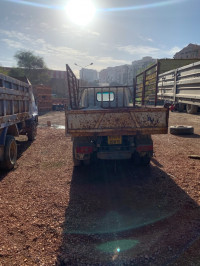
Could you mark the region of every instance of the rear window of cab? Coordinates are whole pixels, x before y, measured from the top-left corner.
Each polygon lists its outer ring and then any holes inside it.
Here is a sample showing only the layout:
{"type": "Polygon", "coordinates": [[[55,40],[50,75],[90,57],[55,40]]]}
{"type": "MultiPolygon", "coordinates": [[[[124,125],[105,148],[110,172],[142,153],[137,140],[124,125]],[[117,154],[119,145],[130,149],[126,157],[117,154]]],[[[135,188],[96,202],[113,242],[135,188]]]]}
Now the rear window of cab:
{"type": "Polygon", "coordinates": [[[109,101],[114,101],[114,92],[97,92],[97,101],[99,102],[104,101],[102,102],[109,101]]]}

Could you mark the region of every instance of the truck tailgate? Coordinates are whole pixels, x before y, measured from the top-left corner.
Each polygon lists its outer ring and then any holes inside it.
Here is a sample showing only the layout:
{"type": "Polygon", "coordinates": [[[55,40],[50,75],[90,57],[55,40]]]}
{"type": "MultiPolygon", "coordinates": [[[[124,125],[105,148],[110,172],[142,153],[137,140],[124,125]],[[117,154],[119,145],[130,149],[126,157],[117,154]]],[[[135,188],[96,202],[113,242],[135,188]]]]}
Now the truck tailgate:
{"type": "Polygon", "coordinates": [[[145,107],[139,108],[129,108],[111,109],[91,110],[87,109],[77,110],[72,110],[66,111],[66,134],[70,134],[72,136],[98,136],[119,135],[154,134],[166,134],[168,131],[168,120],[169,112],[167,108],[145,107]]]}

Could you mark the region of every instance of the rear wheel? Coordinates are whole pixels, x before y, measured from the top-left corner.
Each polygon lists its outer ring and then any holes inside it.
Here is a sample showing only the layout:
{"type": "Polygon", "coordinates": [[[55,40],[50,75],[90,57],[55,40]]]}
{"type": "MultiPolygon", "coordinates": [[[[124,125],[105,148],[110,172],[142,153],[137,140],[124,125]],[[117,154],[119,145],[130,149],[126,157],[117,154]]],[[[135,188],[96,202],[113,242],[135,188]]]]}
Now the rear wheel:
{"type": "Polygon", "coordinates": [[[83,160],[83,164],[86,166],[90,165],[90,159],[85,159],[87,160],[83,160]]]}
{"type": "Polygon", "coordinates": [[[4,151],[4,160],[1,164],[2,168],[6,169],[7,170],[11,170],[14,166],[17,160],[17,145],[14,137],[9,135],[6,138],[5,146],[4,151]]]}
{"type": "Polygon", "coordinates": [[[81,165],[81,161],[76,159],[75,156],[76,142],[74,138],[73,145],[73,161],[74,167],[77,167],[81,165]]]}
{"type": "Polygon", "coordinates": [[[190,104],[187,104],[186,107],[187,113],[190,114],[196,114],[198,111],[198,106],[190,104]]]}
{"type": "Polygon", "coordinates": [[[37,133],[37,127],[35,122],[33,121],[32,121],[29,127],[27,132],[27,136],[29,141],[34,141],[36,137],[37,133]]]}
{"type": "Polygon", "coordinates": [[[184,110],[184,104],[180,103],[177,105],[177,109],[179,112],[183,112],[184,110]]]}
{"type": "Polygon", "coordinates": [[[145,166],[149,165],[150,163],[151,157],[150,157],[147,155],[141,158],[141,164],[145,166]]]}
{"type": "Polygon", "coordinates": [[[138,152],[134,154],[133,159],[135,165],[141,165],[146,166],[150,164],[151,156],[147,154],[143,156],[142,155],[141,156],[138,152]]]}

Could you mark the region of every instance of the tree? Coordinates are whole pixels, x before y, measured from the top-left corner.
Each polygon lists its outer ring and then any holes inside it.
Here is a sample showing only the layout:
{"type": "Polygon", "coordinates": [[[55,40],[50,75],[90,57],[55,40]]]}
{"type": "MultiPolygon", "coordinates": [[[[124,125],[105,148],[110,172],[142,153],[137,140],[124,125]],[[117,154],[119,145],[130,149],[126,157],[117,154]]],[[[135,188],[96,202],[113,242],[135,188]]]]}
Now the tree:
{"type": "Polygon", "coordinates": [[[46,67],[46,66],[44,62],[43,58],[35,55],[30,51],[21,50],[17,52],[16,53],[14,56],[17,61],[17,63],[18,67],[23,68],[29,71],[33,69],[45,69],[46,67]]]}
{"type": "Polygon", "coordinates": [[[48,85],[49,81],[49,77],[46,65],[43,58],[39,56],[34,55],[33,52],[24,50],[19,50],[21,51],[17,51],[14,57],[17,61],[17,64],[18,68],[12,68],[9,74],[11,76],[15,77],[26,76],[30,81],[33,85],[42,84],[48,85]]]}

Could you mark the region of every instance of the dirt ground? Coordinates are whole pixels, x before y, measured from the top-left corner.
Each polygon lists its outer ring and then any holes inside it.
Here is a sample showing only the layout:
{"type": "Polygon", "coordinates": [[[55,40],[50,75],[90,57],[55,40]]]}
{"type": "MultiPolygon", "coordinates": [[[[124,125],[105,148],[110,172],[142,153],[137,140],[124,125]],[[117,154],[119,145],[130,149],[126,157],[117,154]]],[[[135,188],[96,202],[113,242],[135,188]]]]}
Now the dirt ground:
{"type": "Polygon", "coordinates": [[[170,125],[193,125],[196,133],[190,136],[158,135],[153,136],[155,154],[149,167],[143,168],[134,166],[131,161],[106,162],[102,161],[87,167],[82,167],[78,170],[73,168],[72,157],[72,143],[70,137],[65,138],[65,130],[57,125],[64,125],[64,112],[52,112],[39,117],[39,125],[37,139],[32,143],[27,141],[25,137],[19,137],[18,142],[19,157],[15,169],[9,172],[0,172],[0,265],[164,265],[200,265],[200,160],[191,159],[187,156],[193,154],[200,155],[200,115],[191,115],[184,113],[170,113],[170,125]],[[47,121],[51,121],[53,127],[46,127],[47,121]]]}

